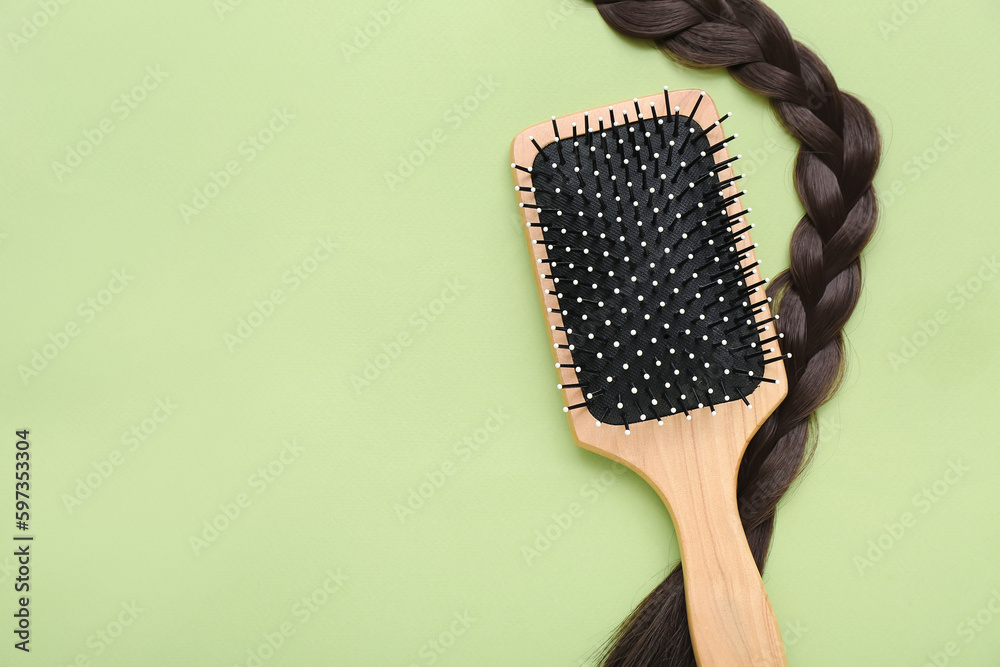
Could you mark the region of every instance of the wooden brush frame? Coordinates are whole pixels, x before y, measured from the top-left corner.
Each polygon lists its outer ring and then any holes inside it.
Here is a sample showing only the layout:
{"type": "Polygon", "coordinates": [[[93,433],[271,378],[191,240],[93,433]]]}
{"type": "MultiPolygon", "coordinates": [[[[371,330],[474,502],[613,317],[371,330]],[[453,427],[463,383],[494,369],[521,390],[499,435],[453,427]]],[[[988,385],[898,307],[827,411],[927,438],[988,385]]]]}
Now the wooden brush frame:
{"type": "MultiPolygon", "coordinates": [[[[787,394],[787,386],[783,362],[766,364],[764,377],[775,382],[762,381],[748,398],[750,407],[739,400],[716,404],[714,416],[709,406],[691,411],[689,420],[681,413],[645,421],[625,426],[599,423],[586,407],[567,412],[573,436],[578,446],[624,464],[645,479],[662,498],[673,520],[681,552],[689,625],[696,658],[700,667],[772,666],[787,665],[778,625],[744,533],[736,502],[736,483],[740,462],[749,440],[787,394]]],[[[543,293],[553,283],[541,277],[539,259],[548,259],[546,249],[540,227],[525,226],[526,238],[533,261],[537,286],[548,325],[563,326],[557,295],[543,293]]],[[[531,167],[538,152],[528,137],[533,137],[543,148],[556,139],[551,120],[519,132],[511,144],[512,163],[531,167]]],[[[579,134],[586,132],[584,112],[595,125],[599,116],[608,117],[607,105],[555,119],[562,141],[571,141],[573,122],[579,134]]],[[[704,95],[694,120],[705,129],[720,119],[712,98],[704,95]]],[[[669,92],[670,104],[690,113],[702,91],[684,90],[669,92]]],[[[639,106],[646,114],[652,101],[660,118],[669,115],[663,94],[639,98],[639,106]]],[[[563,398],[567,406],[586,402],[581,388],[563,388],[563,398]]],[[[618,118],[635,112],[633,99],[610,105],[618,118]]],[[[579,383],[573,367],[557,369],[562,385],[579,383]]],[[[532,175],[512,168],[516,186],[532,187],[532,175]]],[[[556,363],[573,365],[571,350],[553,348],[556,363]]],[[[525,223],[540,223],[537,210],[525,206],[521,211],[525,223]]],[[[569,344],[565,334],[549,326],[551,344],[569,344]]],[[[719,124],[706,134],[712,145],[726,138],[719,124]]],[[[757,323],[772,318],[766,302],[756,316],[757,323]]],[[[534,204],[534,194],[527,190],[518,192],[521,203],[534,204]]],[[[752,246],[749,230],[737,244],[739,252],[752,246]]],[[[714,155],[717,164],[730,158],[724,147],[714,155]]],[[[741,264],[746,267],[757,261],[751,248],[741,264]]],[[[731,215],[743,210],[738,199],[727,208],[731,215]]],[[[724,192],[728,195],[737,194],[738,186],[732,182],[724,192]]],[[[781,354],[778,340],[766,344],[781,354]]],[[[756,294],[761,302],[766,296],[762,287],[756,294]]]]}

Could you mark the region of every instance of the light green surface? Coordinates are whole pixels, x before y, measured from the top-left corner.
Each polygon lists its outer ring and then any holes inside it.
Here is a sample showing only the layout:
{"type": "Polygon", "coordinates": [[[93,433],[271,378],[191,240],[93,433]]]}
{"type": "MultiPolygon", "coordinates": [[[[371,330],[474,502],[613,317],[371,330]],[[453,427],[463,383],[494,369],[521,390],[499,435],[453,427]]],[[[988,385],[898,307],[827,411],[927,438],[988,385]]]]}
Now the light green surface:
{"type": "MultiPolygon", "coordinates": [[[[268,633],[293,630],[263,665],[580,665],[678,558],[671,524],[656,495],[634,474],[613,475],[608,462],[573,446],[561,405],[508,172],[508,143],[520,129],[549,117],[671,88],[706,88],[739,134],[761,257],[772,275],[787,263],[787,240],[800,209],[790,183],[793,148],[762,101],[737,87],[725,73],[683,70],[646,45],[621,39],[581,0],[469,3],[380,0],[348,3],[233,1],[144,4],[87,0],[11,1],[1,8],[0,311],[3,315],[0,398],[0,543],[11,544],[14,429],[30,427],[33,452],[32,652],[12,649],[13,556],[0,557],[1,665],[250,665],[268,633]],[[530,565],[522,549],[574,502],[584,513],[530,565]],[[67,326],[77,332],[35,377],[18,372],[67,326]],[[181,211],[232,162],[228,185],[188,222],[181,211]],[[440,142],[392,188],[384,176],[435,136],[440,142]],[[53,167],[89,133],[102,141],[67,174],[53,167]],[[281,302],[244,341],[239,326],[277,290],[281,302]],[[345,51],[374,13],[383,20],[376,35],[345,51]],[[215,519],[226,529],[197,549],[190,540],[215,519]],[[80,504],[66,504],[88,477],[95,487],[80,504]],[[400,515],[412,493],[429,495],[414,512],[400,515]],[[243,142],[260,133],[271,142],[258,151],[243,142]],[[123,435],[156,426],[143,442],[123,435]]],[[[1000,617],[974,631],[965,619],[1000,603],[997,416],[1000,233],[993,204],[999,11],[994,1],[777,1],[773,6],[878,115],[887,147],[878,183],[887,200],[881,226],[865,259],[866,285],[860,313],[850,322],[850,376],[838,398],[821,411],[821,445],[807,475],[783,503],[766,580],[793,666],[917,665],[985,665],[1000,662],[1000,617]],[[887,549],[871,566],[862,561],[879,538],[887,549]],[[943,318],[930,337],[919,333],[937,315],[943,318]]]]}

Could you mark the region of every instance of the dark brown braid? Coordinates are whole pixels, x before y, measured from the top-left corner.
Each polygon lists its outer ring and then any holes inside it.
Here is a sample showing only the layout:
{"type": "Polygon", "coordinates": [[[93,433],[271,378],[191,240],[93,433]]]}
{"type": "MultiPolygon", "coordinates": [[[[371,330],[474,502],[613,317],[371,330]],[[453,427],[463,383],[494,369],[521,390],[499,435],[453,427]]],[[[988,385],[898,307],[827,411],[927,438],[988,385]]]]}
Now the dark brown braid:
{"type": "MultiPolygon", "coordinates": [[[[834,394],[841,380],[844,363],[843,329],[858,301],[862,283],[859,255],[874,232],[878,208],[872,182],[880,158],[880,138],[873,116],[858,99],[838,89],[835,79],[817,55],[791,37],[786,26],[772,10],[758,0],[595,0],[602,17],[612,28],[628,36],[652,40],[674,60],[694,68],[724,67],[745,87],[767,97],[784,128],[801,143],[795,166],[795,186],[805,211],[793,233],[790,245],[790,268],[776,276],[769,287],[779,314],[784,350],[793,354],[786,364],[789,384],[787,397],[748,445],[739,472],[737,493],[743,527],[759,570],[763,570],[771,540],[776,505],[803,467],[810,452],[815,411],[834,394]]],[[[605,667],[694,666],[695,662],[688,629],[680,565],[625,620],[606,650],[605,667]]]]}

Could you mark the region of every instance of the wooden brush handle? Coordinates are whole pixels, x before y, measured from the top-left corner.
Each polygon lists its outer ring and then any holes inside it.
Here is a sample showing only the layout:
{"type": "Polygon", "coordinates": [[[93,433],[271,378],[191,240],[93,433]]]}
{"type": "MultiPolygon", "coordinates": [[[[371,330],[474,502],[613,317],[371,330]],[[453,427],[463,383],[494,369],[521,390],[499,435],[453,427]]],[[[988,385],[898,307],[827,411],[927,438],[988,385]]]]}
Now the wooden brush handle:
{"type": "Polygon", "coordinates": [[[635,425],[629,437],[609,426],[597,427],[593,423],[578,419],[574,424],[579,445],[625,464],[642,476],[659,493],[671,515],[680,547],[690,632],[698,667],[783,667],[787,665],[779,628],[760,575],[751,554],[738,513],[736,497],[737,474],[747,443],[784,395],[784,383],[761,386],[750,409],[739,401],[719,405],[715,416],[707,408],[695,411],[689,421],[682,416],[666,419],[661,427],[654,421],[635,425]]]}
{"type": "MultiPolygon", "coordinates": [[[[783,666],[787,664],[779,628],[762,581],[748,545],[737,510],[734,467],[725,470],[713,465],[713,461],[701,460],[684,475],[675,469],[664,479],[649,479],[661,491],[673,519],[681,551],[689,627],[699,667],[783,666]]],[[[707,442],[698,447],[703,459],[712,455],[711,449],[716,443],[707,442]]]]}

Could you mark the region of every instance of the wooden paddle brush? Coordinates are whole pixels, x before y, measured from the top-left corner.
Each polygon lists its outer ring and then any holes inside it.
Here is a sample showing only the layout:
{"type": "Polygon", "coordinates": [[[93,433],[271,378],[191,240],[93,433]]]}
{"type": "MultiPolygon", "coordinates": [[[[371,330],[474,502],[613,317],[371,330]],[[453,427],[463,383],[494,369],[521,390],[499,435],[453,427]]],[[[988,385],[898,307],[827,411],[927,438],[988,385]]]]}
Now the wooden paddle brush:
{"type": "Polygon", "coordinates": [[[572,433],[579,446],[624,464],[642,476],[660,494],[673,520],[681,551],[689,626],[697,660],[700,666],[786,665],[780,632],[741,525],[736,499],[737,471],[750,438],[786,395],[785,375],[773,322],[746,220],[727,143],[717,111],[704,91],[665,92],[555,119],[526,129],[511,144],[512,167],[536,273],[572,433]]]}

